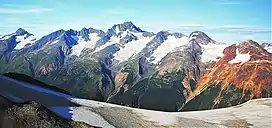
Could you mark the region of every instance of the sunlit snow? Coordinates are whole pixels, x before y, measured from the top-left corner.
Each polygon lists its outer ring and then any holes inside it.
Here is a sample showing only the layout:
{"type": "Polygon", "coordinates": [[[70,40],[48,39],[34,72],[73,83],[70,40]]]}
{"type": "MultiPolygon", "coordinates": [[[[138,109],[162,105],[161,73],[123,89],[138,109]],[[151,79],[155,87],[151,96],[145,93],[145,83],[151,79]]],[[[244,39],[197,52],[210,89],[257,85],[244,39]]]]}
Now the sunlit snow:
{"type": "Polygon", "coordinates": [[[16,36],[16,40],[18,43],[14,49],[21,49],[27,44],[31,44],[35,42],[36,40],[37,39],[33,36],[30,36],[26,38],[27,35],[26,34],[22,36],[16,36]]]}
{"type": "Polygon", "coordinates": [[[91,108],[85,107],[71,107],[71,112],[70,112],[72,115],[72,120],[77,121],[84,122],[89,124],[93,126],[95,126],[107,128],[113,128],[115,127],[110,124],[102,117],[98,114],[94,112],[89,110],[91,108]]]}
{"type": "Polygon", "coordinates": [[[121,38],[117,37],[118,36],[115,36],[111,37],[111,38],[108,42],[101,46],[95,49],[95,51],[93,53],[97,52],[113,44],[119,43],[119,42],[121,38]]]}
{"type": "Polygon", "coordinates": [[[127,60],[134,55],[135,55],[141,51],[146,45],[146,44],[152,40],[154,36],[152,37],[146,37],[142,36],[142,33],[133,33],[133,35],[137,36],[138,40],[134,40],[130,42],[125,44],[124,46],[120,48],[120,50],[113,55],[115,59],[121,62],[127,60]]]}
{"type": "Polygon", "coordinates": [[[201,45],[202,51],[201,61],[204,62],[216,61],[217,57],[222,57],[224,56],[223,51],[228,45],[224,44],[215,44],[209,43],[206,45],[201,45]]]}
{"type": "Polygon", "coordinates": [[[97,42],[100,38],[97,33],[92,33],[90,34],[89,35],[90,40],[86,41],[80,36],[73,36],[72,38],[76,40],[77,42],[78,40],[78,44],[72,47],[72,51],[71,55],[74,55],[79,56],[81,52],[84,48],[91,48],[91,49],[95,47],[96,40],[97,42]]]}
{"type": "Polygon", "coordinates": [[[15,34],[11,34],[9,35],[5,35],[0,38],[0,40],[6,40],[12,36],[13,35],[15,34]]]}
{"type": "Polygon", "coordinates": [[[245,54],[240,54],[238,49],[236,49],[236,55],[234,59],[228,62],[229,63],[240,63],[240,61],[242,65],[244,63],[248,61],[249,61],[251,56],[250,56],[249,52],[245,54]]]}
{"type": "Polygon", "coordinates": [[[185,45],[187,45],[189,41],[187,37],[185,36],[181,38],[177,38],[174,36],[169,36],[167,40],[160,45],[154,52],[154,53],[150,56],[156,58],[151,62],[155,64],[159,62],[163,57],[167,55],[167,53],[171,52],[172,51],[177,47],[185,45]]]}
{"type": "Polygon", "coordinates": [[[50,45],[56,44],[59,40],[56,40],[52,42],[51,41],[50,45]]]}
{"type": "Polygon", "coordinates": [[[272,46],[268,47],[263,48],[265,49],[269,52],[272,53],[272,46]]]}
{"type": "MultiPolygon", "coordinates": [[[[267,123],[270,120],[263,120],[263,122],[260,122],[260,120],[256,120],[256,112],[261,115],[267,115],[267,112],[269,112],[270,108],[268,105],[263,105],[259,103],[263,102],[261,103],[267,103],[271,102],[271,98],[257,99],[250,101],[240,105],[235,106],[231,107],[211,110],[202,111],[180,112],[167,112],[157,111],[142,109],[134,108],[123,106],[112,104],[83,99],[77,98],[72,98],[71,101],[78,104],[85,106],[81,113],[84,113],[92,110],[88,110],[87,107],[95,108],[96,107],[100,108],[101,107],[115,108],[126,109],[131,110],[133,114],[143,115],[141,117],[145,120],[160,124],[161,125],[173,125],[179,122],[180,120],[178,119],[190,119],[209,122],[209,123],[213,123],[220,124],[221,122],[233,119],[235,117],[239,117],[240,119],[244,119],[251,122],[255,122],[253,123],[260,126],[267,123]]],[[[84,119],[82,117],[82,121],[87,123],[88,122],[88,118],[84,119]]],[[[101,122],[104,122],[104,119],[101,119],[101,122]]]]}
{"type": "Polygon", "coordinates": [[[118,35],[120,31],[118,26],[116,26],[115,31],[117,35],[118,35]]]}

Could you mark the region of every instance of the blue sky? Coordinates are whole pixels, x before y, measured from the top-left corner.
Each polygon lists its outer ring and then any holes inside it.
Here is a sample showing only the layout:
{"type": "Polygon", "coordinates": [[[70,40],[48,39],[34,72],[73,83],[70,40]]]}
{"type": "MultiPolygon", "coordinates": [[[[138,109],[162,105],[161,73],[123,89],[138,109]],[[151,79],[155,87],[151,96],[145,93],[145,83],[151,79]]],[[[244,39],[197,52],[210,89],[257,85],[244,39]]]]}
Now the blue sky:
{"type": "Polygon", "coordinates": [[[241,40],[252,39],[261,42],[271,42],[271,0],[128,0],[45,0],[0,0],[0,34],[5,34],[13,32],[20,27],[24,28],[28,31],[38,36],[42,36],[59,29],[75,29],[79,30],[84,27],[91,27],[101,29],[105,31],[113,25],[119,23],[126,21],[131,21],[139,27],[147,31],[157,32],[163,30],[167,30],[181,32],[188,35],[191,31],[199,30],[203,31],[215,40],[228,43],[241,40]]]}

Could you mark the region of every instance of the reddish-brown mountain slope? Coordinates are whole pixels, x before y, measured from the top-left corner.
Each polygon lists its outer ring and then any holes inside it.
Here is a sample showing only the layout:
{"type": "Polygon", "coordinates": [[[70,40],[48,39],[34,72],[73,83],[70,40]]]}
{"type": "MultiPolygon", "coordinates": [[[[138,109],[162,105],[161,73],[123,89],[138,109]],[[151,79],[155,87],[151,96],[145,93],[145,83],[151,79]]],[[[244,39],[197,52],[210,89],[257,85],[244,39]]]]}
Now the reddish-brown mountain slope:
{"type": "Polygon", "coordinates": [[[214,100],[215,105],[220,102],[222,98],[221,94],[224,90],[226,93],[228,89],[233,87],[242,90],[242,94],[241,101],[245,94],[249,92],[249,99],[257,98],[262,97],[271,97],[272,79],[272,54],[268,52],[264,49],[257,43],[251,40],[247,40],[238,44],[234,44],[224,49],[224,56],[217,62],[213,64],[211,70],[205,73],[200,79],[198,83],[198,87],[190,97],[188,101],[192,99],[207,89],[211,85],[216,85],[220,84],[220,90],[218,96],[214,100]]]}

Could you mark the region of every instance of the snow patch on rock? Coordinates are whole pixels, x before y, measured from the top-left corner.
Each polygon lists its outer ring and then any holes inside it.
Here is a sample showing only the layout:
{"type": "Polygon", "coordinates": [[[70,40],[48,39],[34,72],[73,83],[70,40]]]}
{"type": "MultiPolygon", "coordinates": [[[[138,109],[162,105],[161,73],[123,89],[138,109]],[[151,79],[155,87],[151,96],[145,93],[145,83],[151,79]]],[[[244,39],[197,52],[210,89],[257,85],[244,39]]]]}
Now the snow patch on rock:
{"type": "Polygon", "coordinates": [[[10,38],[11,36],[15,35],[14,32],[13,34],[7,35],[2,36],[0,39],[1,40],[6,40],[10,38]]]}
{"type": "Polygon", "coordinates": [[[113,44],[115,44],[119,43],[119,42],[121,38],[117,37],[118,36],[114,36],[112,37],[111,38],[111,39],[103,45],[99,47],[96,48],[95,51],[91,52],[93,53],[97,52],[113,44]]]}
{"type": "Polygon", "coordinates": [[[21,36],[16,36],[16,40],[18,43],[14,49],[18,49],[17,50],[21,49],[27,44],[31,44],[35,42],[36,40],[37,39],[33,36],[28,36],[28,38],[26,33],[25,35],[21,36]]]}
{"type": "Polygon", "coordinates": [[[60,41],[58,40],[56,40],[52,42],[51,41],[50,45],[53,45],[57,43],[58,42],[60,41]]]}
{"type": "Polygon", "coordinates": [[[240,54],[238,49],[236,49],[236,55],[234,59],[228,62],[229,63],[233,64],[234,63],[241,63],[242,64],[250,60],[251,56],[250,56],[249,52],[245,54],[240,54]]]}

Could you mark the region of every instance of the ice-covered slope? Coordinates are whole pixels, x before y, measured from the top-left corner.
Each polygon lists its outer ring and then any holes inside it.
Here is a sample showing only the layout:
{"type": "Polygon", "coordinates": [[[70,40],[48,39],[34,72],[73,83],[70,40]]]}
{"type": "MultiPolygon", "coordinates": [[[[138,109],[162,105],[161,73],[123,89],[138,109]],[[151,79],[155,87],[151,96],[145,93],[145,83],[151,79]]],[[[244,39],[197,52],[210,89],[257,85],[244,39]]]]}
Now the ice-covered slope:
{"type": "Polygon", "coordinates": [[[14,49],[22,49],[24,46],[32,44],[36,41],[36,37],[32,35],[29,36],[26,34],[22,36],[16,36],[16,40],[18,43],[14,49]]]}
{"type": "Polygon", "coordinates": [[[82,39],[82,36],[75,36],[71,37],[75,39],[76,41],[77,39],[78,44],[72,47],[72,51],[71,55],[74,55],[79,56],[82,50],[86,48],[90,48],[91,49],[95,47],[96,40],[97,41],[102,37],[99,37],[97,33],[93,33],[89,34],[89,36],[90,40],[85,41],[83,37],[82,39]]]}
{"type": "Polygon", "coordinates": [[[156,64],[157,63],[165,56],[170,52],[174,50],[176,48],[182,46],[187,45],[189,42],[188,38],[185,36],[184,36],[180,38],[175,37],[174,35],[171,35],[159,46],[158,47],[155,51],[154,49],[153,55],[152,53],[151,58],[153,58],[153,60],[151,62],[156,64]]]}
{"type": "Polygon", "coordinates": [[[262,43],[261,46],[269,52],[272,53],[272,43],[262,43]]]}
{"type": "Polygon", "coordinates": [[[131,57],[137,54],[145,47],[147,43],[151,41],[154,37],[155,36],[146,36],[148,37],[143,36],[143,33],[133,33],[137,38],[137,40],[134,40],[121,46],[119,51],[114,54],[114,59],[115,59],[121,62],[127,60],[131,57]]]}
{"type": "Polygon", "coordinates": [[[272,53],[272,46],[268,47],[265,47],[265,48],[268,52],[272,53]]]}
{"type": "Polygon", "coordinates": [[[250,60],[251,56],[249,53],[249,52],[245,54],[243,54],[239,53],[238,49],[236,49],[236,55],[234,59],[228,62],[229,63],[240,63],[241,61],[241,65],[242,64],[250,60]]]}
{"type": "Polygon", "coordinates": [[[201,45],[202,51],[201,61],[204,62],[208,62],[217,61],[218,59],[218,57],[223,57],[224,53],[223,55],[223,50],[228,46],[230,45],[224,44],[213,44],[211,43],[206,45],[201,45]]]}
{"type": "Polygon", "coordinates": [[[188,128],[193,127],[227,127],[257,127],[255,128],[264,127],[268,127],[271,125],[272,113],[271,115],[272,105],[272,99],[268,98],[258,99],[252,100],[240,105],[227,108],[218,109],[212,110],[201,111],[183,112],[164,112],[147,110],[127,107],[105,103],[98,102],[89,100],[79,99],[71,99],[71,101],[84,106],[85,107],[75,107],[70,109],[72,109],[71,113],[73,113],[73,120],[78,121],[82,121],[91,125],[104,127],[106,126],[110,127],[112,125],[118,127],[184,127],[188,128]],[[94,121],[89,119],[94,118],[101,120],[94,121]],[[101,116],[99,117],[94,116],[95,113],[101,116]],[[80,117],[78,114],[85,115],[80,117]],[[100,119],[102,117],[105,119],[100,119]],[[110,123],[111,125],[107,124],[110,123]]]}
{"type": "Polygon", "coordinates": [[[104,50],[105,49],[114,45],[119,48],[118,52],[114,51],[109,51],[109,54],[113,54],[114,59],[121,62],[126,60],[134,54],[138,53],[152,38],[152,35],[150,35],[146,36],[145,33],[150,33],[145,31],[144,31],[137,27],[131,22],[123,22],[125,23],[115,25],[107,31],[105,35],[100,39],[96,41],[95,45],[92,50],[91,53],[96,53],[104,50]]]}
{"type": "Polygon", "coordinates": [[[20,28],[16,30],[16,32],[6,35],[2,36],[0,36],[0,41],[6,41],[15,39],[14,42],[15,43],[17,43],[13,45],[15,46],[13,49],[19,50],[26,46],[27,45],[33,44],[36,40],[36,38],[33,34],[29,33],[25,30],[21,28],[20,28]]]}

